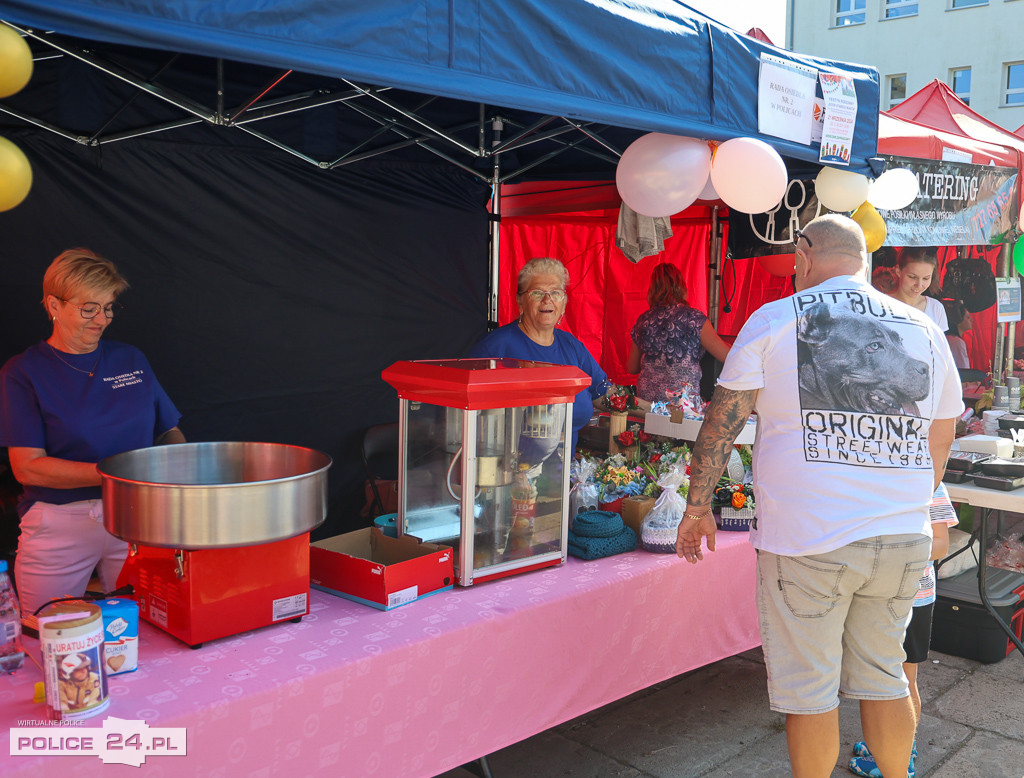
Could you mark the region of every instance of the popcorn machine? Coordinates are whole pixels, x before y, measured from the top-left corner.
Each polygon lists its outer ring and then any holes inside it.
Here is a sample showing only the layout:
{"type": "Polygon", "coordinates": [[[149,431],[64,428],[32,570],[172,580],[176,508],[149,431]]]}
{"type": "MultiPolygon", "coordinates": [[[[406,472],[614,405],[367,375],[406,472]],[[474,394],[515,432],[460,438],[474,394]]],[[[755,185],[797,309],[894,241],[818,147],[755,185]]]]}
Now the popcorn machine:
{"type": "Polygon", "coordinates": [[[381,377],[399,392],[398,532],[455,548],[456,581],[462,586],[564,562],[567,553],[569,468],[572,404],[576,395],[590,384],[590,378],[576,367],[510,359],[400,361],[384,370],[381,377]]]}

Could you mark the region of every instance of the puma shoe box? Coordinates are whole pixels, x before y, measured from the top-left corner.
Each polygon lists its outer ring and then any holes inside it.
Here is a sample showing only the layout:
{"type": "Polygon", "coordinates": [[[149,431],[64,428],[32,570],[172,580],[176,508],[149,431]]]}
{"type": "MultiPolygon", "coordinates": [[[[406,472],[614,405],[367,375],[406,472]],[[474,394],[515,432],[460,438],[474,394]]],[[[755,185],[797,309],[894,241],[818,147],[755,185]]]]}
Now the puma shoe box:
{"type": "MultiPolygon", "coordinates": [[[[931,648],[940,652],[985,663],[996,663],[1014,650],[1014,645],[996,620],[983,605],[979,593],[977,567],[950,578],[937,580],[937,596],[933,614],[931,648]]],[[[1024,574],[1010,570],[988,567],[986,573],[988,600],[1003,621],[1020,639],[1024,622],[1024,574]]]]}
{"type": "Polygon", "coordinates": [[[139,606],[134,600],[122,598],[113,598],[97,602],[102,612],[104,631],[105,672],[107,676],[134,671],[138,666],[139,606]]]}

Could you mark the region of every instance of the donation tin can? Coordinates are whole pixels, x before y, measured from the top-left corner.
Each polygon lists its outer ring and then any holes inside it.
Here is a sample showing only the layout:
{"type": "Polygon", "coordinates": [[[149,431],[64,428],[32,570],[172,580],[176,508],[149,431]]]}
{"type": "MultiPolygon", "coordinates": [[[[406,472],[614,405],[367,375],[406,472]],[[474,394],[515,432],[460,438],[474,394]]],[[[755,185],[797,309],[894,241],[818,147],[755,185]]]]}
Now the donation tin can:
{"type": "Polygon", "coordinates": [[[79,601],[69,601],[50,604],[39,614],[38,627],[43,663],[43,674],[48,720],[72,720],[88,718],[105,710],[110,705],[104,662],[104,635],[101,609],[96,605],[79,601]]]}

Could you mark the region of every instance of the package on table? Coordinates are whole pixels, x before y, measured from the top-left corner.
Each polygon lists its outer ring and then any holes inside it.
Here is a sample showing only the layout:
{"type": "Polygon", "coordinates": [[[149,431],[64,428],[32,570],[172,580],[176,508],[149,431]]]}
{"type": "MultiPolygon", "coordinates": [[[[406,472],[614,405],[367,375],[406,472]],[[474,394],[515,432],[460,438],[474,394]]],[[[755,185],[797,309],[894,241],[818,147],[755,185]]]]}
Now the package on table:
{"type": "Polygon", "coordinates": [[[139,613],[138,604],[133,600],[121,598],[113,598],[96,602],[102,610],[104,637],[105,667],[108,676],[137,670],[138,665],[139,613]]]}

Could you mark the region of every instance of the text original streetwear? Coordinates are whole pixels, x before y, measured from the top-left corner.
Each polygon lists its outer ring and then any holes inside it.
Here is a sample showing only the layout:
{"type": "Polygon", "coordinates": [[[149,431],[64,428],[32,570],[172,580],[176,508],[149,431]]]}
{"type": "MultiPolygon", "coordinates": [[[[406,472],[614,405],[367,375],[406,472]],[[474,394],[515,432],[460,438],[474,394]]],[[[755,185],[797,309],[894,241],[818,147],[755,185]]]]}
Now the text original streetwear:
{"type": "Polygon", "coordinates": [[[914,732],[914,717],[902,668],[904,631],[932,543],[927,505],[939,481],[953,439],[955,418],[963,409],[959,377],[943,333],[927,316],[874,290],[867,281],[864,237],[858,225],[846,217],[830,214],[810,222],[797,237],[795,295],[760,308],[743,327],[729,355],[693,451],[687,514],[678,532],[677,553],[693,563],[703,559],[702,542],[713,552],[716,527],[710,511],[712,495],[735,439],[752,410],[759,414],[753,465],[758,515],[750,534],[758,553],[758,602],[771,708],[787,714],[787,741],[795,778],[824,778],[831,774],[839,752],[838,695],[859,699],[864,737],[884,775],[906,775],[914,732]]]}

